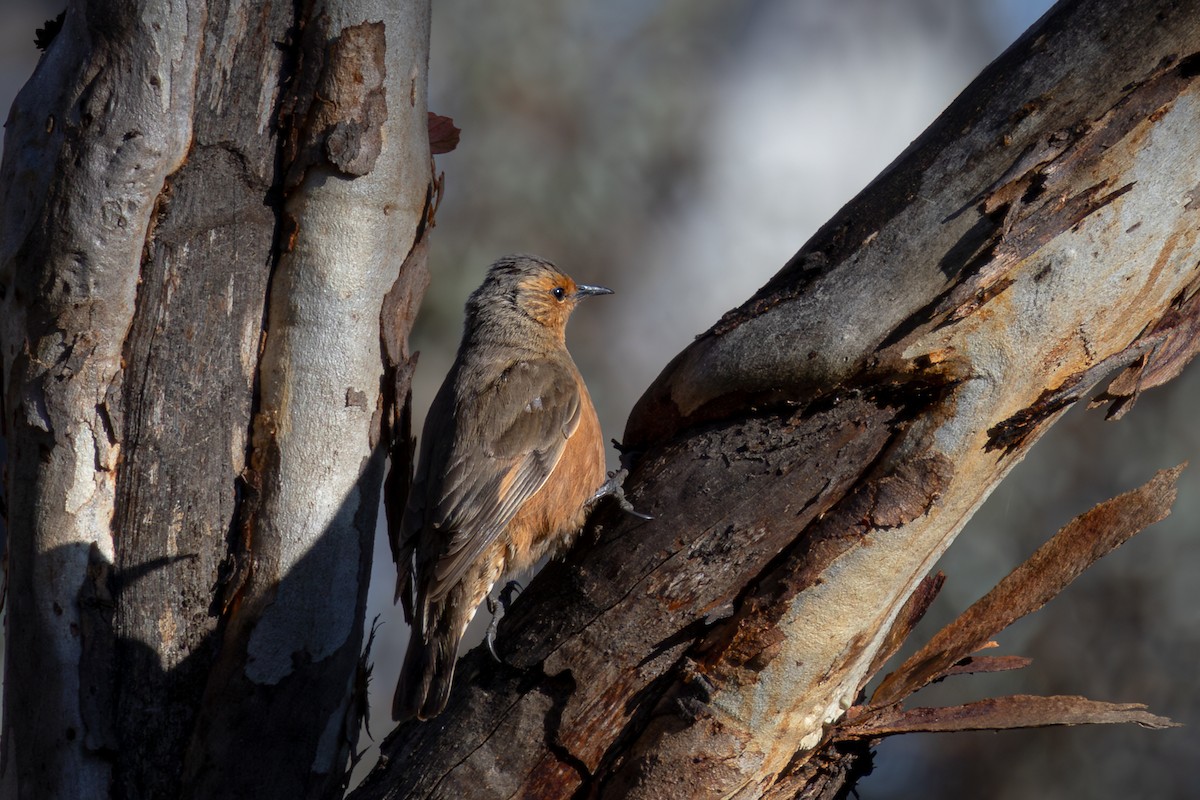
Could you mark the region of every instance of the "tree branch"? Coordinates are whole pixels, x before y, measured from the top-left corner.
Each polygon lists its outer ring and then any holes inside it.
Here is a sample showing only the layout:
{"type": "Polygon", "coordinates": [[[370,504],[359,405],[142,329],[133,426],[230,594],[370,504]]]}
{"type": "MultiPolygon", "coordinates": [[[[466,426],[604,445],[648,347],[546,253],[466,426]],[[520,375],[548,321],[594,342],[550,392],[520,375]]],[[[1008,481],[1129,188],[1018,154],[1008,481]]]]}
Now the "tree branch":
{"type": "MultiPolygon", "coordinates": [[[[989,492],[1056,418],[1109,372],[1130,363],[1147,375],[1172,375],[1195,351],[1180,332],[1194,321],[1199,255],[1194,217],[1200,173],[1199,13],[1194,3],[1062,2],[978,78],[910,149],[824,227],[767,285],[672,361],[633,409],[623,443],[637,456],[626,491],[653,522],[633,521],[608,508],[594,517],[596,540],[540,574],[500,626],[500,642],[513,669],[493,667],[477,651],[464,659],[448,713],[434,723],[402,725],[384,744],[385,761],[354,797],[505,795],[638,797],[762,795],[785,769],[795,772],[859,694],[915,588],[989,492]]],[[[1139,385],[1128,379],[1112,394],[1130,399],[1139,385]]]]}

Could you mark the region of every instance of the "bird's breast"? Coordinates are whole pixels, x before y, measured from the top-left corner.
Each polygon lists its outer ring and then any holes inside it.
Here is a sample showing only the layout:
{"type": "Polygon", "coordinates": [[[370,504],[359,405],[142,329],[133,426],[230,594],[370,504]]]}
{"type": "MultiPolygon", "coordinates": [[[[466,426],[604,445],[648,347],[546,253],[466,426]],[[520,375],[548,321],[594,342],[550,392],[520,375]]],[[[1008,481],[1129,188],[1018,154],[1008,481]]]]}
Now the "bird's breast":
{"type": "Polygon", "coordinates": [[[585,522],[588,502],[605,479],[604,442],[597,415],[589,395],[581,383],[581,409],[579,425],[567,441],[561,457],[542,488],[525,503],[510,522],[506,532],[507,572],[513,574],[528,568],[547,555],[556,556],[570,546],[573,536],[585,522]]]}

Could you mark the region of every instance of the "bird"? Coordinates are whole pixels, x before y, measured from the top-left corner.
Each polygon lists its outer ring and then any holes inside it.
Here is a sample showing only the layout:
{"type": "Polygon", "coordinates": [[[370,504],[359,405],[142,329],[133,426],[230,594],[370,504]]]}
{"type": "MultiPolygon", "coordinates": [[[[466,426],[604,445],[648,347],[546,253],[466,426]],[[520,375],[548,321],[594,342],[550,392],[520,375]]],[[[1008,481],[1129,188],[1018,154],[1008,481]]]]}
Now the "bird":
{"type": "Polygon", "coordinates": [[[429,410],[422,433],[418,461],[399,526],[396,594],[412,630],[393,701],[392,718],[429,720],[447,706],[460,641],[477,608],[501,578],[523,572],[544,557],[566,552],[597,499],[612,489],[606,478],[604,443],[596,410],[578,369],[566,347],[565,330],[572,311],[586,297],[613,293],[607,288],[577,283],[549,261],[532,255],[510,255],[495,261],[467,302],[463,336],[455,360],[429,410]]]}

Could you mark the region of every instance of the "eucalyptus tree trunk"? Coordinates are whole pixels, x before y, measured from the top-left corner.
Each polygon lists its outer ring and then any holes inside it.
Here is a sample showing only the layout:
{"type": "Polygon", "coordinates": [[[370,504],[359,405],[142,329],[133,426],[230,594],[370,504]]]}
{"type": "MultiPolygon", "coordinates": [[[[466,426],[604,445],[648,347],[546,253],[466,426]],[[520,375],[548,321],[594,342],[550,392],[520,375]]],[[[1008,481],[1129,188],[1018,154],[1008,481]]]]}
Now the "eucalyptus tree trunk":
{"type": "MultiPolygon", "coordinates": [[[[429,3],[361,1],[237,3],[73,2],[8,118],[0,188],[0,350],[3,360],[3,433],[7,440],[8,612],[0,791],[5,798],[326,797],[340,795],[362,714],[362,625],[374,530],[392,413],[384,408],[384,364],[401,365],[408,322],[424,288],[424,262],[406,258],[423,230],[431,179],[425,104],[429,3]],[[392,287],[388,350],[381,336],[381,307],[392,287]]],[[[392,379],[387,394],[408,389],[392,379]]]]}
{"type": "Polygon", "coordinates": [[[964,658],[1006,621],[1035,609],[1084,566],[1163,513],[1173,496],[1171,472],[1081,518],[869,699],[861,690],[919,616],[937,584],[925,577],[974,511],[1049,425],[1105,378],[1118,374],[1100,397],[1119,416],[1142,390],[1171,379],[1195,353],[1200,310],[1200,10],[1195,2],[1084,0],[1060,3],[980,76],[904,154],[840,212],[754,297],[726,315],[671,362],[634,408],[622,443],[633,465],[625,488],[646,522],[607,507],[593,518],[595,537],[537,577],[499,627],[502,667],[478,650],[464,657],[447,713],[430,723],[406,723],[389,736],[380,765],[354,797],[832,797],[877,736],[909,730],[1119,721],[1167,724],[1136,707],[1108,707],[1078,698],[1006,698],[923,723],[896,710],[907,694],[950,670],[1013,668],[1019,662],[964,658]]]}

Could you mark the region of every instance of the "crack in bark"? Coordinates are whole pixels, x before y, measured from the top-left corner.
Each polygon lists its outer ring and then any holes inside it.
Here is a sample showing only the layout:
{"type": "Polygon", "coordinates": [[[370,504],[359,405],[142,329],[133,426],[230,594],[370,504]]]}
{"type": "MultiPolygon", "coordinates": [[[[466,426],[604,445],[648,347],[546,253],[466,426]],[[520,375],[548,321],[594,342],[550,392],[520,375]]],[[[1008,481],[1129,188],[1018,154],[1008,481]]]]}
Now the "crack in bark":
{"type": "Polygon", "coordinates": [[[1079,400],[1107,376],[1118,370],[1129,366],[1156,348],[1163,338],[1159,335],[1136,341],[1124,350],[1103,360],[1084,371],[1073,375],[1054,389],[1048,389],[1031,405],[1019,411],[988,429],[988,440],[984,447],[988,451],[1003,450],[1007,456],[1023,445],[1042,423],[1079,400]]]}
{"type": "Polygon", "coordinates": [[[559,738],[563,714],[576,688],[576,683],[570,670],[566,670],[554,676],[545,676],[546,680],[541,684],[547,688],[555,688],[553,684],[561,684],[557,693],[551,694],[555,699],[545,717],[545,742],[548,752],[578,774],[582,786],[594,776],[583,759],[574,754],[559,738]]]}
{"type": "Polygon", "coordinates": [[[506,708],[503,713],[496,715],[496,722],[478,744],[459,759],[447,767],[439,778],[433,785],[426,796],[432,796],[436,794],[448,777],[470,760],[475,754],[488,745],[501,726],[508,721],[509,713],[523,701],[523,695],[518,695],[506,708]]]}

